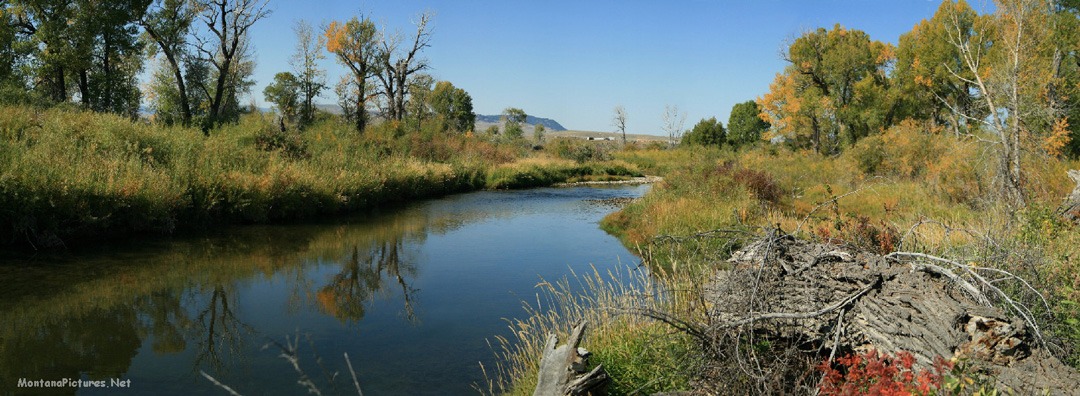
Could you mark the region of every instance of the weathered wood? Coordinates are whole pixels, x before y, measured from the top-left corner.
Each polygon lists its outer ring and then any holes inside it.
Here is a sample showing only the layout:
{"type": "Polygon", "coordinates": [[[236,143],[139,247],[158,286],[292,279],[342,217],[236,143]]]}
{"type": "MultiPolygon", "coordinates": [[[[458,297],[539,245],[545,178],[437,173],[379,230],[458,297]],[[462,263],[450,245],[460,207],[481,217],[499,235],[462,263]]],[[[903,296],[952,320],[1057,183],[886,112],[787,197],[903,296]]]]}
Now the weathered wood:
{"type": "Polygon", "coordinates": [[[579,348],[586,326],[586,322],[582,321],[572,331],[566,344],[556,347],[558,340],[556,334],[549,334],[542,355],[538,376],[538,382],[534,392],[534,396],[593,395],[601,395],[606,394],[606,386],[611,381],[601,364],[586,373],[587,359],[591,354],[583,348],[579,348]]]}
{"type": "MultiPolygon", "coordinates": [[[[904,350],[915,356],[917,367],[930,368],[935,357],[966,359],[994,375],[1000,387],[1024,394],[1077,394],[1080,390],[1080,374],[1044,351],[1035,323],[1028,323],[991,303],[1002,297],[969,266],[920,254],[894,254],[887,257],[842,246],[806,242],[787,236],[770,235],[733,254],[730,270],[720,271],[710,285],[708,298],[712,303],[713,325],[707,328],[708,333],[743,329],[781,339],[798,340],[806,345],[817,345],[828,355],[874,349],[892,355],[904,350]]],[[[1016,302],[1010,300],[1003,304],[1016,312],[1016,302]]]]}
{"type": "Polygon", "coordinates": [[[1068,170],[1068,176],[1077,184],[1071,194],[1066,200],[1060,210],[1063,217],[1070,222],[1080,222],[1080,170],[1068,170]]]}

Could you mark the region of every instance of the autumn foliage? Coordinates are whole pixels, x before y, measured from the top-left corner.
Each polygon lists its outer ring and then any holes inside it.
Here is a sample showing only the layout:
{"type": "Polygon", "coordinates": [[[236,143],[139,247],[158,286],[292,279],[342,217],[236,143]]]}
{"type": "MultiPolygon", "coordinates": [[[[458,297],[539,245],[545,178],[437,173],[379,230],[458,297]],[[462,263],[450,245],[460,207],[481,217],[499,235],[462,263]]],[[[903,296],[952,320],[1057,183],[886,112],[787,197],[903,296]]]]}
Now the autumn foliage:
{"type": "Polygon", "coordinates": [[[862,354],[853,354],[836,359],[832,362],[825,361],[817,368],[825,374],[819,386],[819,395],[829,396],[850,395],[870,395],[893,396],[927,395],[941,390],[944,384],[945,376],[952,368],[952,363],[940,357],[936,357],[932,369],[920,370],[914,367],[915,358],[911,353],[901,351],[895,357],[872,350],[862,354]]]}

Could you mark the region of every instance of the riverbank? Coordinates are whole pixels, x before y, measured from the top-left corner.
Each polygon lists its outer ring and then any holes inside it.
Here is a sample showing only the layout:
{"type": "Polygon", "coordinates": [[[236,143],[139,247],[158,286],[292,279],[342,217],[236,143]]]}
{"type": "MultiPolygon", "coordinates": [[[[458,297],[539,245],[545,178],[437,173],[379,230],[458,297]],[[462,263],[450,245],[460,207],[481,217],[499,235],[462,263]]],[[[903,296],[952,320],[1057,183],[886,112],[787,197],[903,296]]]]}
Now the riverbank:
{"type": "MultiPolygon", "coordinates": [[[[918,131],[891,131],[889,136],[904,132],[906,137],[881,148],[858,146],[836,157],[769,146],[740,151],[694,148],[660,151],[644,150],[621,152],[616,157],[665,178],[645,195],[604,219],[602,228],[620,237],[628,247],[639,252],[649,270],[649,290],[632,289],[601,274],[582,274],[569,282],[584,284],[597,298],[572,300],[562,290],[544,291],[557,301],[549,311],[514,324],[523,334],[515,342],[523,347],[506,352],[508,367],[501,389],[512,394],[529,394],[540,345],[536,345],[549,331],[565,337],[571,323],[587,318],[591,328],[584,345],[613,377],[616,393],[636,391],[644,393],[697,389],[707,393],[807,392],[806,384],[788,381],[798,378],[822,378],[816,367],[829,356],[805,355],[789,340],[760,336],[751,341],[736,332],[718,335],[721,349],[704,348],[688,329],[718,321],[705,298],[708,285],[732,253],[766,230],[775,227],[800,239],[848,246],[879,254],[903,250],[948,257],[971,266],[1015,274],[1039,288],[1046,300],[1046,305],[1020,288],[1005,290],[1010,299],[1035,311],[1042,333],[1059,359],[1080,368],[1080,334],[1077,330],[1080,267],[1076,226],[1060,219],[1054,210],[1073,187],[1065,172],[1079,164],[1049,157],[1031,163],[1029,206],[1017,212],[991,198],[992,170],[977,165],[994,160],[974,142],[945,139],[918,131]],[[882,156],[867,156],[871,149],[887,150],[882,156]]],[[[952,384],[974,382],[973,389],[994,387],[992,379],[965,365],[958,365],[944,377],[952,384]]]]}
{"type": "Polygon", "coordinates": [[[41,109],[22,106],[0,106],[0,247],[43,249],[132,235],[196,232],[218,225],[275,223],[368,210],[385,205],[488,188],[518,188],[544,186],[579,178],[641,176],[635,166],[619,161],[571,161],[543,152],[532,152],[527,144],[490,137],[407,130],[396,122],[377,125],[360,134],[335,120],[325,120],[302,131],[281,131],[267,115],[249,114],[236,123],[215,129],[206,136],[197,129],[142,124],[121,117],[66,108],[41,109]]]}

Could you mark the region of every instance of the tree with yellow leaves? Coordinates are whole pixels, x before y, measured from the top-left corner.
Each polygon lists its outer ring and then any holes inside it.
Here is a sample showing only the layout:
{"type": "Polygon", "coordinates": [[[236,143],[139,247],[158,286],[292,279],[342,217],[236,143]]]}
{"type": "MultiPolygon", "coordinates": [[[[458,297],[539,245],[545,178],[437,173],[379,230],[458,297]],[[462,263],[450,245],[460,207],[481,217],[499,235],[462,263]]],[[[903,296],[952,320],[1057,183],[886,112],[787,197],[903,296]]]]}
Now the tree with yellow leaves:
{"type": "Polygon", "coordinates": [[[841,142],[849,144],[889,124],[893,118],[894,100],[889,96],[886,71],[895,58],[892,45],[870,40],[865,32],[844,28],[838,24],[829,30],[821,28],[795,39],[784,56],[790,64],[774,81],[768,93],[757,100],[762,109],[762,119],[771,124],[773,133],[809,145],[817,152],[831,152],[836,150],[841,142]]]}
{"type": "Polygon", "coordinates": [[[341,98],[356,105],[352,109],[355,113],[354,117],[356,130],[362,133],[367,123],[367,106],[370,90],[367,85],[368,80],[379,72],[378,58],[379,54],[379,33],[371,19],[354,17],[348,21],[343,23],[336,21],[330,23],[324,33],[327,51],[334,54],[339,63],[347,67],[351,72],[352,76],[345,84],[350,85],[354,89],[340,90],[338,92],[356,96],[356,99],[341,98]]]}

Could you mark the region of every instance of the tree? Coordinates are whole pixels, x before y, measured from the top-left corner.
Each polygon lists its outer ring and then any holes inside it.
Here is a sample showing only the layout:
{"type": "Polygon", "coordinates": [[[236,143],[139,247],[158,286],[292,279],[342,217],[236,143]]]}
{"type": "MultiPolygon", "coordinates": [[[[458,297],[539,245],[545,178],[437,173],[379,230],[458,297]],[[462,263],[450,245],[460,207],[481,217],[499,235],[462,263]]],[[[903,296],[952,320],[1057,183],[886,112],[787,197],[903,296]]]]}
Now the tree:
{"type": "Polygon", "coordinates": [[[737,147],[752,144],[760,140],[763,132],[769,129],[770,125],[760,118],[761,108],[757,103],[751,100],[734,105],[730,114],[727,129],[726,141],[733,146],[737,147]]]}
{"type": "Polygon", "coordinates": [[[689,133],[685,134],[682,138],[682,145],[688,145],[713,146],[721,147],[726,139],[724,127],[715,117],[707,119],[703,119],[698,122],[689,133]]]}
{"type": "MultiPolygon", "coordinates": [[[[415,129],[420,132],[424,121],[430,119],[434,113],[432,106],[434,78],[427,74],[419,74],[412,77],[409,82],[411,94],[408,101],[407,113],[411,115],[410,120],[415,123],[415,129]]],[[[442,130],[437,131],[442,133],[442,130]]]]}
{"type": "Polygon", "coordinates": [[[296,51],[290,60],[299,86],[300,93],[299,124],[303,126],[309,125],[315,118],[316,111],[313,101],[326,87],[326,72],[319,68],[318,62],[326,57],[320,52],[324,44],[325,36],[321,35],[316,36],[310,24],[303,20],[299,20],[293,28],[297,38],[296,51]]]}
{"type": "Polygon", "coordinates": [[[968,133],[968,123],[963,114],[972,114],[975,109],[971,86],[965,81],[971,79],[970,71],[963,67],[961,55],[957,46],[950,44],[950,35],[954,25],[964,32],[970,32],[978,15],[964,0],[956,2],[944,0],[931,19],[921,21],[909,32],[900,36],[897,52],[897,61],[893,76],[893,88],[897,93],[899,118],[930,120],[939,125],[945,125],[958,137],[968,133]],[[949,70],[956,71],[962,78],[953,75],[949,70]]]}
{"type": "Polygon", "coordinates": [[[1023,151],[1024,136],[1047,136],[1046,125],[1061,125],[1060,119],[1052,94],[1055,82],[1054,59],[1046,53],[1046,42],[1052,35],[1049,10],[1041,0],[1005,0],[998,3],[997,15],[978,18],[970,25],[964,23],[962,14],[954,13],[950,16],[949,43],[958,49],[963,69],[950,69],[950,74],[972,86],[989,117],[978,118],[972,114],[963,115],[971,122],[980,123],[995,135],[991,142],[998,151],[998,178],[1006,201],[1016,207],[1025,207],[1023,151]],[[966,77],[964,71],[971,73],[966,77]]]}
{"type": "Polygon", "coordinates": [[[621,105],[618,105],[614,108],[613,125],[616,129],[616,131],[621,133],[623,145],[625,146],[627,142],[626,133],[626,124],[627,116],[625,108],[621,105]]]}
{"type": "Polygon", "coordinates": [[[505,133],[508,138],[514,140],[520,139],[523,135],[522,124],[526,122],[527,118],[527,114],[522,109],[510,107],[512,108],[506,108],[503,112],[502,118],[505,125],[505,133]]]}
{"type": "Polygon", "coordinates": [[[55,103],[66,102],[69,97],[68,75],[72,72],[71,59],[76,51],[72,46],[77,30],[69,29],[69,22],[74,21],[76,10],[74,2],[66,1],[34,0],[14,0],[10,10],[4,10],[13,14],[19,35],[25,37],[25,46],[30,48],[29,57],[35,59],[30,77],[34,80],[34,88],[55,103]]]}
{"type": "MultiPolygon", "coordinates": [[[[208,63],[213,69],[213,86],[203,82],[200,89],[209,99],[208,121],[211,125],[221,122],[227,107],[238,107],[237,95],[243,92],[243,87],[239,85],[248,77],[241,73],[253,71],[253,64],[246,71],[238,61],[248,48],[247,32],[257,22],[270,14],[267,4],[268,0],[193,0],[199,18],[206,30],[204,35],[196,36],[196,48],[202,60],[208,63]]],[[[204,125],[204,132],[209,133],[209,125],[204,125]]]]}
{"type": "Polygon", "coordinates": [[[474,129],[476,116],[473,111],[472,98],[467,92],[447,81],[441,81],[436,84],[431,96],[431,105],[436,117],[440,120],[442,132],[449,129],[464,133],[474,129]]]}
{"type": "Polygon", "coordinates": [[[6,1],[1,3],[3,16],[11,24],[5,27],[9,42],[12,65],[21,63],[33,70],[26,75],[33,80],[35,89],[58,103],[76,99],[86,108],[98,111],[108,111],[134,116],[140,100],[136,77],[141,72],[143,63],[136,24],[146,10],[150,0],[74,0],[68,1],[46,0],[14,0],[9,7],[6,1]],[[24,60],[13,59],[17,52],[24,60]]]}
{"type": "Polygon", "coordinates": [[[544,125],[538,123],[534,127],[534,141],[538,144],[543,143],[545,137],[545,133],[546,129],[545,129],[544,125]]]}
{"type": "Polygon", "coordinates": [[[81,102],[88,108],[101,112],[109,112],[136,117],[141,99],[137,78],[143,68],[143,46],[139,39],[138,22],[147,9],[150,0],[117,0],[103,1],[81,0],[76,2],[78,10],[71,29],[77,33],[76,46],[80,52],[75,55],[72,65],[76,72],[81,102]]]}
{"type": "MultiPolygon", "coordinates": [[[[175,95],[173,101],[177,104],[182,125],[189,126],[192,122],[192,108],[185,77],[183,64],[189,55],[187,48],[187,38],[196,15],[191,2],[184,0],[156,0],[140,20],[140,24],[146,34],[157,46],[150,46],[151,54],[157,51],[164,55],[165,59],[172,74],[171,80],[175,87],[172,91],[175,95]]],[[[159,93],[159,101],[170,97],[166,91],[167,86],[160,86],[156,89],[159,93]]]]}
{"type": "Polygon", "coordinates": [[[370,98],[368,80],[378,72],[378,32],[373,22],[367,18],[359,19],[354,17],[345,23],[333,22],[327,27],[324,34],[327,52],[334,53],[338,62],[350,69],[352,75],[350,81],[338,85],[345,88],[338,89],[338,93],[352,95],[354,99],[347,99],[343,96],[343,101],[351,101],[354,114],[353,119],[357,132],[363,132],[367,122],[367,103],[370,98]]]}
{"type": "Polygon", "coordinates": [[[378,57],[381,64],[380,70],[376,75],[381,83],[385,115],[388,119],[401,121],[404,117],[406,110],[405,104],[409,88],[407,83],[412,75],[425,70],[429,67],[427,60],[418,58],[419,52],[429,46],[432,34],[430,24],[433,18],[433,13],[425,12],[419,16],[416,26],[416,30],[409,47],[402,47],[403,39],[401,35],[383,35],[381,42],[381,49],[378,57]]]}
{"type": "Polygon", "coordinates": [[[663,130],[668,133],[669,143],[672,147],[681,140],[681,136],[685,121],[686,114],[680,112],[677,106],[667,105],[663,114],[663,130]]]}
{"type": "Polygon", "coordinates": [[[298,115],[302,120],[302,97],[304,88],[301,81],[295,77],[292,73],[286,72],[280,72],[275,75],[273,83],[267,86],[264,90],[264,95],[266,100],[275,105],[282,116],[291,122],[297,121],[298,115]]]}
{"type": "Polygon", "coordinates": [[[770,84],[770,91],[756,100],[762,108],[762,119],[770,123],[775,133],[798,143],[805,142],[818,152],[831,152],[838,148],[840,143],[852,144],[857,140],[891,123],[894,109],[893,100],[888,96],[886,72],[893,61],[893,50],[890,45],[870,40],[867,34],[858,30],[849,30],[837,24],[830,30],[820,28],[796,39],[785,54],[785,59],[791,64],[770,84]]]}

